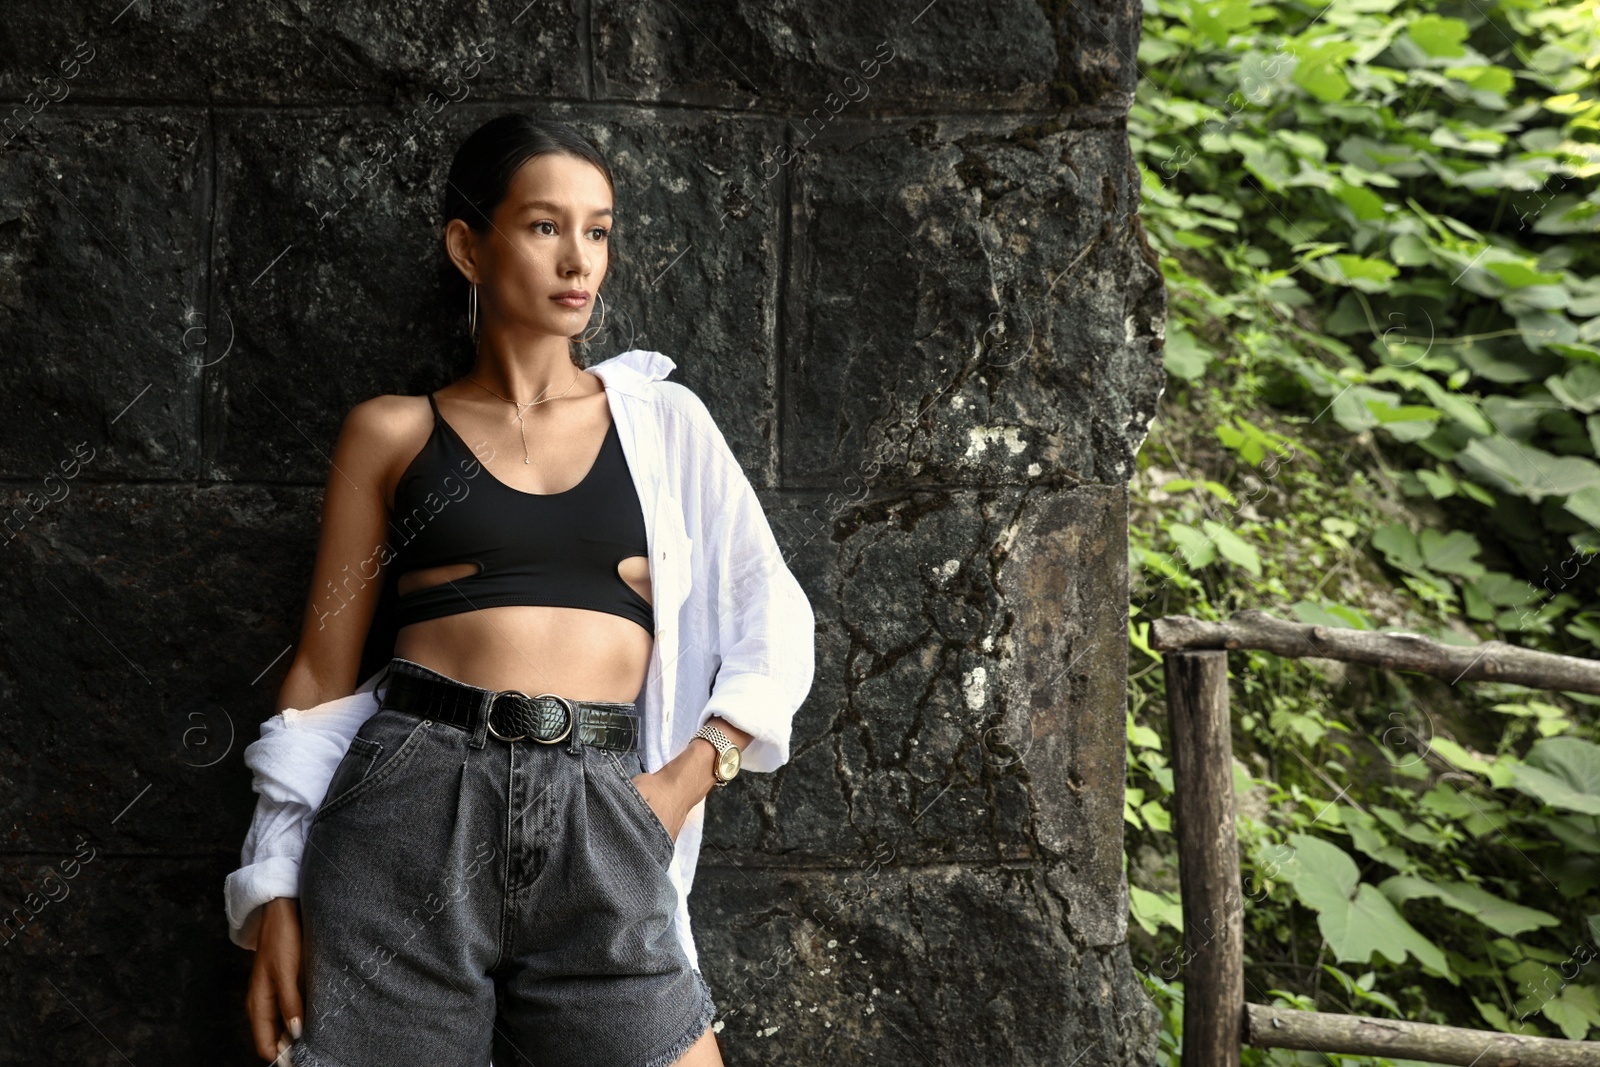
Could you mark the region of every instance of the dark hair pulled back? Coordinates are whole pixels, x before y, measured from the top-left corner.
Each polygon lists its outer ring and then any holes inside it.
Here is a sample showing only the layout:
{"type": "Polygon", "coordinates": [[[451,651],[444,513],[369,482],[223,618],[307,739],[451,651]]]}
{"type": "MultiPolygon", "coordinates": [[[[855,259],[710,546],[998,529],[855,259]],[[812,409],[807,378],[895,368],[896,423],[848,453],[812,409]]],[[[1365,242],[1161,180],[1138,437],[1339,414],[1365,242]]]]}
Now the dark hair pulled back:
{"type": "Polygon", "coordinates": [[[506,113],[488,121],[468,136],[455,153],[443,194],[443,222],[460,217],[479,233],[488,231],[493,214],[505,197],[513,176],[526,161],[546,154],[561,153],[589,162],[599,169],[614,191],[614,181],[609,166],[597,149],[571,126],[555,120],[542,119],[523,113],[506,113]]]}

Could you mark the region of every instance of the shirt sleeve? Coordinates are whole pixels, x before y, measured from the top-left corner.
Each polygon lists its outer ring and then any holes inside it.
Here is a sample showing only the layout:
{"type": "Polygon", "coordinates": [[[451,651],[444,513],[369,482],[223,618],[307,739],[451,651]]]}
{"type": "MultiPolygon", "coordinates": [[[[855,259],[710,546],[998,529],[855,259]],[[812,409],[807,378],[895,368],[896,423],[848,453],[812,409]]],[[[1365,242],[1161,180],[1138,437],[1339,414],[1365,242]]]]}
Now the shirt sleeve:
{"type": "Polygon", "coordinates": [[[225,877],[224,903],[231,941],[243,948],[257,949],[262,905],[277,897],[298,897],[301,859],[310,825],[336,770],[357,731],[376,708],[369,682],[354,694],[306,710],[286,709],[263,723],[260,738],[244,749],[244,761],[253,772],[253,790],[260,796],[242,848],[240,868],[225,877]]]}
{"type": "Polygon", "coordinates": [[[715,635],[717,666],[709,698],[699,713],[695,729],[716,716],[753,736],[741,752],[741,770],[772,772],[789,760],[793,718],[813,685],[815,628],[812,605],[784,559],[753,486],[704,405],[694,397],[689,418],[699,445],[694,451],[701,481],[698,530],[690,531],[704,551],[704,579],[708,585],[706,601],[714,613],[709,632],[715,635]]]}

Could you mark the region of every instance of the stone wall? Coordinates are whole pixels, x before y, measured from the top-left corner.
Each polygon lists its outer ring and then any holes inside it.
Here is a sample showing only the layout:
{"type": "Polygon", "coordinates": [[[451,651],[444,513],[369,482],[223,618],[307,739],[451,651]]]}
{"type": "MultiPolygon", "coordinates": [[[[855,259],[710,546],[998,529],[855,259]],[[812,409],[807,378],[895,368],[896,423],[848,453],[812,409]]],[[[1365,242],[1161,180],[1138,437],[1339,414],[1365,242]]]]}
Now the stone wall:
{"type": "Polygon", "coordinates": [[[627,3],[153,3],[69,5],[9,0],[0,33],[0,499],[8,516],[0,562],[0,904],[13,921],[0,937],[0,1064],[253,1063],[242,1004],[251,956],[227,941],[221,894],[254,806],[241,752],[272,710],[304,607],[328,456],[344,412],[368,396],[435,389],[465,369],[464,310],[442,297],[438,197],[454,146],[483,120],[513,107],[568,120],[609,156],[620,184],[607,326],[588,361],[636,346],[669,353],[724,427],[816,609],[818,678],[796,725],[792,763],[715,796],[691,907],[729,1064],[1150,1064],[1156,1020],[1128,961],[1121,822],[1126,645],[1125,485],[1160,391],[1163,288],[1137,221],[1139,182],[1122,124],[1135,87],[1138,3],[627,3]]]}

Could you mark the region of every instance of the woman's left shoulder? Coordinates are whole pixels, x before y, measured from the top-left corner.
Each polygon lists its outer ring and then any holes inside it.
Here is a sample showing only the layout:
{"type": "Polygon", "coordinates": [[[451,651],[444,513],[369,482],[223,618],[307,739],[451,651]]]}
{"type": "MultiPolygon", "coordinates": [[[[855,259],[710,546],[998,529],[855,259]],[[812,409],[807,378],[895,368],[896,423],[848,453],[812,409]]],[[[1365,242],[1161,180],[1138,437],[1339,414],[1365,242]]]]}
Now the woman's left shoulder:
{"type": "Polygon", "coordinates": [[[663,419],[674,429],[692,437],[703,444],[710,444],[719,451],[726,446],[726,441],[716,421],[702,398],[693,390],[680,382],[661,380],[654,384],[663,419]]]}
{"type": "Polygon", "coordinates": [[[654,383],[655,389],[662,404],[670,410],[683,416],[707,421],[714,421],[707,407],[698,394],[682,382],[663,379],[654,383]]]}

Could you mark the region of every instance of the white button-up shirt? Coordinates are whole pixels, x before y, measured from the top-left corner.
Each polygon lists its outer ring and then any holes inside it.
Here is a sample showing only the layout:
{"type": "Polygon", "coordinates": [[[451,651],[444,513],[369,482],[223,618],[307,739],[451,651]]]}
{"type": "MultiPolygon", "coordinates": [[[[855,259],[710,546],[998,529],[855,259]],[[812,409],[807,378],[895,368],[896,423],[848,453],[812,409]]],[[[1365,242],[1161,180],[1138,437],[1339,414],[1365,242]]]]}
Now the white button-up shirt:
{"type": "MultiPolygon", "coordinates": [[[[784,561],[754,489],[702,401],[682,384],[663,380],[677,365],[663,353],[630,350],[589,368],[604,381],[609,408],[645,514],[656,630],[646,679],[639,698],[643,729],[641,757],[647,771],[657,770],[684,749],[705,721],[718,716],[752,736],[740,755],[742,771],[771,772],[788,761],[792,719],[811,688],[814,669],[814,615],[808,599],[784,561]]],[[[375,673],[354,694],[306,710],[288,709],[264,722],[259,739],[244,750],[260,800],[242,851],[242,866],[225,880],[225,904],[232,940],[245,948],[256,948],[261,905],[278,896],[299,896],[299,864],[309,823],[357,729],[378,709],[380,694],[375,673]]],[[[669,874],[679,894],[675,930],[693,967],[700,968],[687,905],[702,841],[704,801],[692,808],[678,835],[669,874]]]]}

